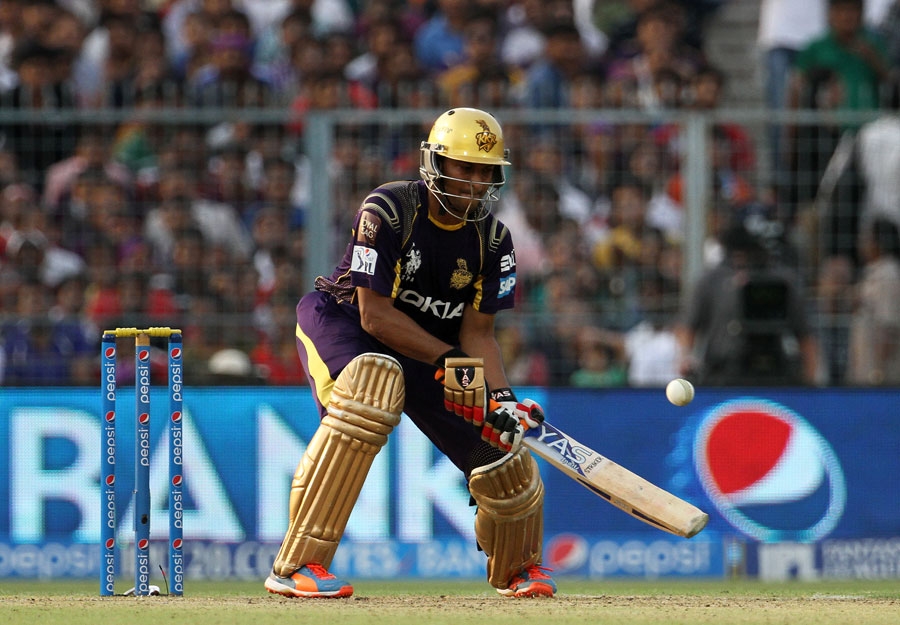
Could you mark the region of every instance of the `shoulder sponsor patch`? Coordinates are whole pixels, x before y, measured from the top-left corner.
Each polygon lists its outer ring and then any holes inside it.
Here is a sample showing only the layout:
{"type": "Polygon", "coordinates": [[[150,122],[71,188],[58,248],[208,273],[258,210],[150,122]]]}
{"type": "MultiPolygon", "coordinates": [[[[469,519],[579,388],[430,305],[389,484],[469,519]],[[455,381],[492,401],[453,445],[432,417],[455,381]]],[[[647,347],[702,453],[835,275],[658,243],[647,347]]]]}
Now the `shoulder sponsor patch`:
{"type": "Polygon", "coordinates": [[[364,213],[361,218],[359,228],[360,239],[369,245],[373,245],[375,243],[381,223],[380,219],[368,213],[364,213]]]}
{"type": "Polygon", "coordinates": [[[374,249],[361,245],[354,245],[351,266],[351,271],[363,273],[370,275],[374,275],[378,254],[374,249]]]}
{"type": "Polygon", "coordinates": [[[500,285],[498,295],[501,298],[510,295],[513,291],[515,287],[516,283],[516,274],[512,273],[505,277],[500,280],[500,285]]]}

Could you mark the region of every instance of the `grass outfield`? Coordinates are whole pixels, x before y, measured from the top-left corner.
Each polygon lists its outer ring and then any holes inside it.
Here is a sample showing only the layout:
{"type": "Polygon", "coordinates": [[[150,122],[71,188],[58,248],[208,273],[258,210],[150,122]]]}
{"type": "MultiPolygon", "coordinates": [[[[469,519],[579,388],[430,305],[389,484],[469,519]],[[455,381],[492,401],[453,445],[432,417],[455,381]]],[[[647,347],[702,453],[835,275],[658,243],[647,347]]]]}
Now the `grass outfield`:
{"type": "Polygon", "coordinates": [[[169,624],[200,625],[248,623],[252,625],[285,624],[347,625],[378,624],[404,625],[599,624],[647,625],[651,624],[728,625],[734,624],[849,625],[900,624],[900,582],[869,581],[766,584],[749,581],[592,581],[563,578],[559,580],[560,593],[555,599],[508,599],[499,596],[484,583],[468,581],[357,581],[353,598],[334,600],[291,600],[265,593],[261,582],[186,582],[186,597],[99,597],[96,583],[78,581],[30,582],[0,580],[0,623],[39,623],[43,625],[169,624]]]}

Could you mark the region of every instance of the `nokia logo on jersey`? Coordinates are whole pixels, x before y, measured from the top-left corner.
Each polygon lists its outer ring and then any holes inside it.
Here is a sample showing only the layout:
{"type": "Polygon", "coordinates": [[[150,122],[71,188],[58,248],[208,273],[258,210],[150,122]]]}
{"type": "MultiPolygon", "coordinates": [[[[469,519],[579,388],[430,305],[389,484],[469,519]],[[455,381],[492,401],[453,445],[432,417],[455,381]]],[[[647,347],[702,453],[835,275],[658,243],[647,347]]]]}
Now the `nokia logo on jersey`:
{"type": "Polygon", "coordinates": [[[411,290],[401,290],[396,299],[413,306],[422,312],[431,314],[440,319],[451,319],[459,317],[463,314],[464,304],[462,302],[455,304],[451,302],[447,302],[429,297],[423,296],[411,290]]]}

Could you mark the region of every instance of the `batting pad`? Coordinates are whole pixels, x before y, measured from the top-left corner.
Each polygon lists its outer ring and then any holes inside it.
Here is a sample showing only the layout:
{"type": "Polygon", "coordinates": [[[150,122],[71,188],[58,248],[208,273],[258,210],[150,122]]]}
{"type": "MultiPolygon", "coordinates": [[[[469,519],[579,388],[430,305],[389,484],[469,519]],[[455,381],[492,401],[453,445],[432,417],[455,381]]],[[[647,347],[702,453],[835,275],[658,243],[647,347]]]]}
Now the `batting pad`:
{"type": "Polygon", "coordinates": [[[357,357],[346,366],[336,380],[331,393],[325,416],[307,448],[293,478],[290,500],[290,525],[273,568],[277,575],[286,577],[305,564],[316,563],[329,567],[375,456],[386,443],[391,430],[399,423],[405,397],[402,369],[397,361],[385,355],[366,353],[357,357]]]}
{"type": "Polygon", "coordinates": [[[475,527],[476,539],[488,557],[487,570],[489,583],[496,588],[505,589],[513,576],[527,567],[541,562],[543,530],[543,507],[544,489],[536,461],[526,449],[521,448],[501,462],[474,469],[469,480],[469,490],[477,504],[475,527]]]}

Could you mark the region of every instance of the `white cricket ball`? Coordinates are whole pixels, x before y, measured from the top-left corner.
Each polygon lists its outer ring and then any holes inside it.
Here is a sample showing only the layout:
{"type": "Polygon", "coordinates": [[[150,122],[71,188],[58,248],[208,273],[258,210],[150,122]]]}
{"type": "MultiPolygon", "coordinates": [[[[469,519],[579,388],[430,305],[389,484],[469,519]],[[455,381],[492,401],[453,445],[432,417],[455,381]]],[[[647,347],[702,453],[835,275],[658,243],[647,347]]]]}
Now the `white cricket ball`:
{"type": "Polygon", "coordinates": [[[666,388],[666,396],[671,403],[677,406],[684,406],[690,403],[694,397],[694,387],[689,381],[679,378],[669,382],[666,388]]]}

